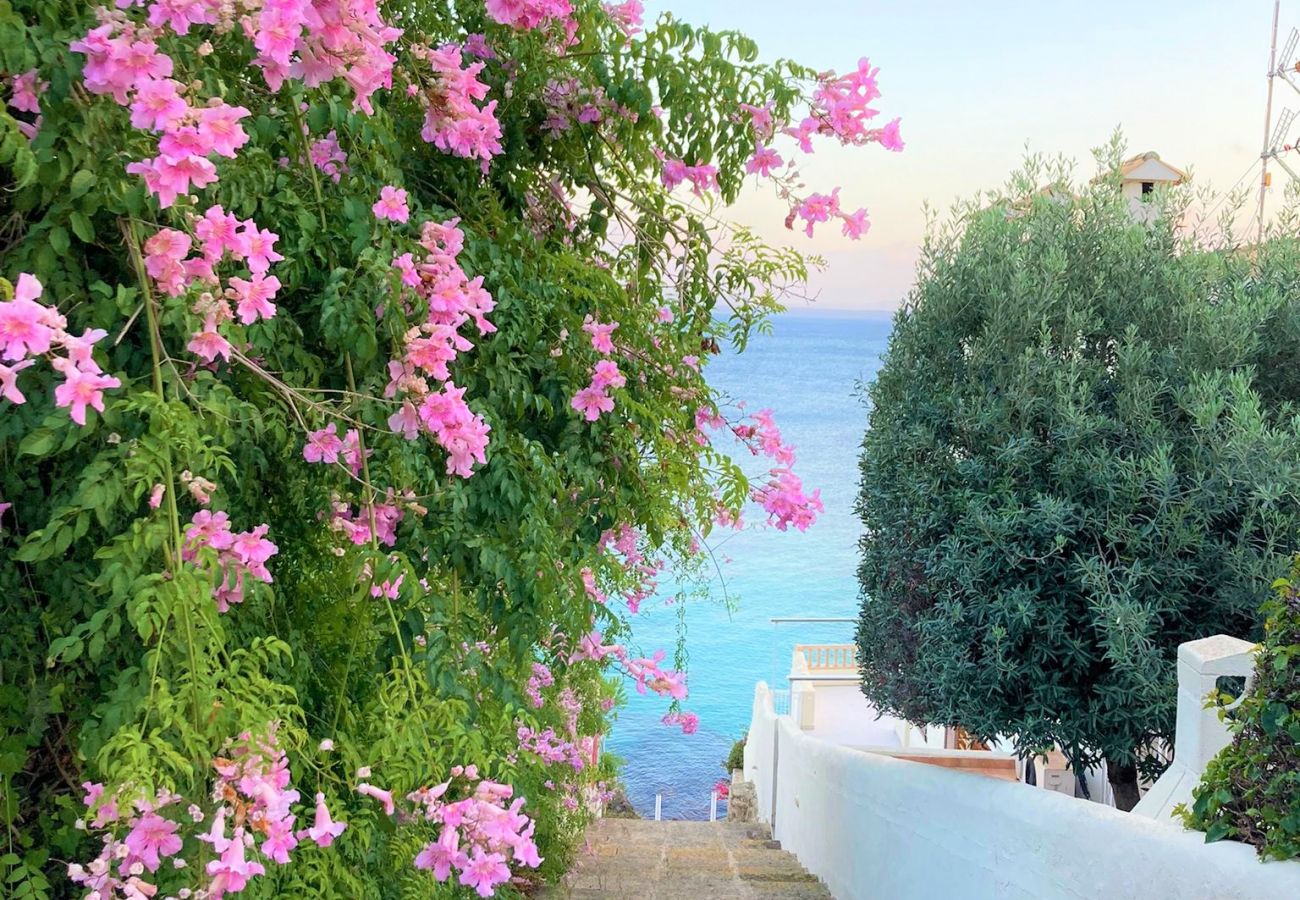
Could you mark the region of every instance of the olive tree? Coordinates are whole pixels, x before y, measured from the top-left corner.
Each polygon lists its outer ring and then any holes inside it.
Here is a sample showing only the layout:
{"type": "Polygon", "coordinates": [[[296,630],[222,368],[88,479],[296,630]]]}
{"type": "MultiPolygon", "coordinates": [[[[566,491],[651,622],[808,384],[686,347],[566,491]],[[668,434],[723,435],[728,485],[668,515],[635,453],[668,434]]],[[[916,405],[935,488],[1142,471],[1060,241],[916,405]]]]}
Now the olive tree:
{"type": "Polygon", "coordinates": [[[1152,748],[1173,741],[1176,647],[1219,632],[1256,636],[1260,605],[1295,545],[1300,516],[1300,426],[1295,415],[1294,346],[1279,345],[1295,333],[1297,250],[1281,237],[1256,250],[1195,247],[1183,234],[1183,210],[1174,198],[1158,196],[1141,216],[1111,175],[1078,189],[1059,178],[1044,191],[1032,166],[989,204],[972,204],[926,241],[916,284],[899,313],[883,367],[868,391],[870,415],[861,458],[861,615],[858,635],[864,692],[881,709],[919,722],[962,726],[977,737],[1010,736],[1022,753],[1058,743],[1077,768],[1106,760],[1120,808],[1136,803],[1138,765],[1152,763],[1152,748]]]}

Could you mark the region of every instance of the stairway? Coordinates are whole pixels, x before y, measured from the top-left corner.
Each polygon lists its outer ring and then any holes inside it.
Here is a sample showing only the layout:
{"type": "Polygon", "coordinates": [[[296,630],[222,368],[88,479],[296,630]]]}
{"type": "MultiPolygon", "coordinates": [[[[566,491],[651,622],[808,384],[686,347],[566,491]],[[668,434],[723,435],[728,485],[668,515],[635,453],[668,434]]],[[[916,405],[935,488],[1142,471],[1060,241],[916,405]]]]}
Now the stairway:
{"type": "Polygon", "coordinates": [[[794,856],[780,849],[765,825],[718,822],[660,822],[626,819],[603,819],[594,824],[587,832],[588,849],[580,851],[575,866],[562,883],[541,895],[548,900],[591,900],[595,898],[634,898],[638,900],[812,900],[831,900],[831,893],[813,876],[806,872],[794,856]]]}

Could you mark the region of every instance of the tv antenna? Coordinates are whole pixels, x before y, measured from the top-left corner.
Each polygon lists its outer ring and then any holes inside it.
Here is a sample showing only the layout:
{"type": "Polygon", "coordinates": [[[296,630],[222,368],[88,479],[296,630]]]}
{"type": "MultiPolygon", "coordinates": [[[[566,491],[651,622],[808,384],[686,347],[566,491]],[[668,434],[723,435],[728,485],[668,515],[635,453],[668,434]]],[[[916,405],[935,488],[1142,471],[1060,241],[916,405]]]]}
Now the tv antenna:
{"type": "Polygon", "coordinates": [[[1296,122],[1297,113],[1286,107],[1274,125],[1272,115],[1275,82],[1279,78],[1300,95],[1300,85],[1295,78],[1300,72],[1300,57],[1296,54],[1300,45],[1300,29],[1292,28],[1279,53],[1278,46],[1278,30],[1280,11],[1280,0],[1275,0],[1273,13],[1269,65],[1267,76],[1268,82],[1262,150],[1260,184],[1256,215],[1258,232],[1257,241],[1262,243],[1265,227],[1264,215],[1267,191],[1271,184],[1271,174],[1268,170],[1269,162],[1274,161],[1293,179],[1300,180],[1300,175],[1287,164],[1282,155],[1298,148],[1288,141],[1290,133],[1296,122]]]}

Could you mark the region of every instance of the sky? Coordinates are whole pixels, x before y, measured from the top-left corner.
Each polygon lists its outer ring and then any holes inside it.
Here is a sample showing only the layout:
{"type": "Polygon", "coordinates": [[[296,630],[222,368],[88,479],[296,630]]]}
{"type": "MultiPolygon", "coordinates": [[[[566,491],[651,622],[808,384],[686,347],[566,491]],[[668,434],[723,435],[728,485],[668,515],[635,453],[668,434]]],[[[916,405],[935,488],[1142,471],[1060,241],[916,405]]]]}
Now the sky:
{"type": "MultiPolygon", "coordinates": [[[[1076,160],[1081,179],[1096,174],[1091,151],[1121,127],[1131,154],[1154,149],[1171,164],[1191,171],[1197,187],[1229,188],[1258,161],[1262,137],[1273,0],[1148,0],[1144,2],[1005,2],[1001,0],[652,0],[646,3],[648,21],[665,9],[692,23],[741,30],[757,41],[764,59],[791,58],[817,69],[849,70],[865,55],[879,68],[881,123],[900,115],[907,148],[899,155],[877,147],[841,148],[824,139],[799,168],[810,191],[840,186],[846,208],[868,207],[873,225],[869,235],[854,243],[827,227],[811,240],[783,229],[785,206],[768,191],[750,190],[739,201],[731,218],[754,226],[767,238],[825,256],[829,266],[809,282],[817,310],[893,310],[912,284],[915,259],[925,231],[924,203],[945,212],[954,202],[1001,185],[1029,151],[1076,160]]],[[[1278,43],[1300,22],[1300,0],[1283,0],[1278,43]]],[[[1278,79],[1273,110],[1300,109],[1300,93],[1278,79]]],[[[1284,174],[1277,170],[1270,196],[1279,202],[1284,174]]]]}

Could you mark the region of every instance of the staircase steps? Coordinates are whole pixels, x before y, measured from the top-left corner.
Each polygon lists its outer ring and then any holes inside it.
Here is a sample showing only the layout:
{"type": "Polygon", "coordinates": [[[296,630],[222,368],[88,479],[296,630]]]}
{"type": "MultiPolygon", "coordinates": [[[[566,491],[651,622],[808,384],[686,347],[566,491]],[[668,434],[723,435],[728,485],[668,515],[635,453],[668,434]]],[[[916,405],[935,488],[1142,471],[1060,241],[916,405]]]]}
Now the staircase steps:
{"type": "Polygon", "coordinates": [[[780,849],[766,825],[717,822],[661,822],[625,819],[604,819],[594,824],[587,832],[587,848],[561,884],[541,895],[548,900],[591,900],[595,898],[634,898],[638,900],[831,900],[831,895],[817,878],[806,872],[794,856],[780,849]]]}

